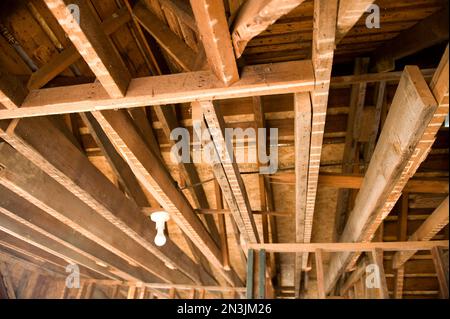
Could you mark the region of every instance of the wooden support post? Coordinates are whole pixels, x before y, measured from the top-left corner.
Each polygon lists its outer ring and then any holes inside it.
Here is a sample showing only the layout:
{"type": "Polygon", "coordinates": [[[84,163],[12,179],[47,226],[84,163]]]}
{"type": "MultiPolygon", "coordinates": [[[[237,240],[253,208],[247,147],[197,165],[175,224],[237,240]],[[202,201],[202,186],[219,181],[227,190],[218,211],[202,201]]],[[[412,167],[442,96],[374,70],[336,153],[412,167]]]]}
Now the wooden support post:
{"type": "Polygon", "coordinates": [[[324,283],[324,279],[323,258],[322,249],[317,249],[315,252],[316,275],[317,279],[317,285],[318,295],[319,299],[326,299],[326,295],[324,283]]]}
{"type": "Polygon", "coordinates": [[[374,249],[371,253],[371,259],[372,263],[376,265],[378,270],[378,277],[379,275],[378,281],[380,286],[379,289],[379,295],[381,299],[389,299],[388,287],[387,286],[386,277],[384,269],[383,260],[383,250],[378,248],[379,249],[374,249]]]}
{"type": "MultiPolygon", "coordinates": [[[[399,227],[398,234],[398,240],[403,241],[407,240],[407,234],[409,202],[409,194],[404,192],[403,193],[401,198],[400,213],[399,211],[398,226],[399,227]]],[[[393,297],[395,299],[401,299],[403,294],[404,274],[405,271],[403,266],[402,266],[395,270],[395,277],[393,297]]]]}
{"type": "MultiPolygon", "coordinates": [[[[432,257],[433,261],[436,271],[438,279],[440,290],[440,298],[443,299],[448,299],[449,297],[449,287],[448,282],[449,284],[448,272],[449,274],[448,266],[448,259],[447,261],[446,266],[447,264],[447,269],[445,269],[444,258],[445,258],[442,253],[441,249],[437,247],[433,247],[431,250],[432,257]]],[[[447,260],[448,256],[447,254],[447,260]]]]}
{"type": "MultiPolygon", "coordinates": [[[[218,216],[219,228],[220,237],[221,241],[221,248],[223,261],[224,269],[230,269],[230,265],[229,254],[227,234],[225,215],[220,215],[222,216],[218,216]]],[[[215,180],[214,186],[215,190],[216,208],[219,209],[223,209],[223,202],[222,193],[219,185],[215,180]]]]}
{"type": "Polygon", "coordinates": [[[264,249],[263,249],[258,252],[258,264],[259,262],[258,271],[258,299],[265,299],[266,287],[266,253],[264,249]]]}
{"type": "Polygon", "coordinates": [[[239,80],[239,76],[231,41],[228,25],[225,14],[224,2],[220,0],[191,0],[190,2],[197,24],[197,28],[206,53],[208,61],[215,75],[226,85],[230,85],[239,80]]]}
{"type": "Polygon", "coordinates": [[[254,250],[249,248],[247,256],[247,273],[246,288],[247,286],[246,297],[248,299],[253,299],[254,297],[254,250]]]}

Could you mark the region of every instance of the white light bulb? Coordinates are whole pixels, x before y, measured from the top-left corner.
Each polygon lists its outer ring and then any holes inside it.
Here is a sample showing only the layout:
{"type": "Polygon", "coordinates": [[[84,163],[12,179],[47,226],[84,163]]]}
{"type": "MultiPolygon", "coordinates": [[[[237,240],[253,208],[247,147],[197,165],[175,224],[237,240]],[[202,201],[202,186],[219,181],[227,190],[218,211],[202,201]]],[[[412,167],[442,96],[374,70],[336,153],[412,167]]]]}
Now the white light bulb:
{"type": "Polygon", "coordinates": [[[166,238],[164,234],[165,224],[165,222],[169,220],[169,218],[170,218],[168,213],[164,211],[158,211],[151,214],[151,220],[155,222],[156,223],[156,227],[157,233],[154,239],[154,241],[155,245],[159,246],[163,246],[166,242],[166,238]]]}

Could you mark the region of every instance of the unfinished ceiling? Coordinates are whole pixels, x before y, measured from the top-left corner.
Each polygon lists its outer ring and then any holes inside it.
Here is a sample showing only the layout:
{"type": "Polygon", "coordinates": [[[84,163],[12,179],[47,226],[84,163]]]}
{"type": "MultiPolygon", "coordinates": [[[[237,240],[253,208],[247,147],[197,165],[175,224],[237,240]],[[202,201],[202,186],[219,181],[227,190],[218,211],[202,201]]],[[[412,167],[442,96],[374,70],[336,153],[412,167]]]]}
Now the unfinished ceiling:
{"type": "MultiPolygon", "coordinates": [[[[443,124],[448,111],[448,0],[304,0],[129,0],[10,0],[0,2],[0,296],[28,298],[249,298],[248,272],[254,275],[255,286],[265,287],[249,297],[284,298],[434,298],[445,297],[448,253],[448,127],[443,124]],[[237,163],[222,157],[219,163],[174,163],[169,153],[176,141],[169,138],[174,128],[185,127],[193,137],[195,120],[213,132],[208,139],[216,151],[226,149],[225,128],[278,128],[278,160],[276,174],[260,174],[261,163],[237,163]],[[155,225],[148,216],[162,209],[170,213],[165,246],[154,245],[155,225]],[[374,292],[363,287],[365,265],[373,262],[383,269],[382,287],[374,292]],[[67,264],[79,264],[82,287],[69,290],[64,284],[67,264]],[[373,3],[380,9],[380,28],[366,27],[373,3]],[[81,18],[76,23],[67,6],[76,4],[81,18]]],[[[254,138],[246,136],[243,148],[246,154],[257,151],[254,138]]]]}

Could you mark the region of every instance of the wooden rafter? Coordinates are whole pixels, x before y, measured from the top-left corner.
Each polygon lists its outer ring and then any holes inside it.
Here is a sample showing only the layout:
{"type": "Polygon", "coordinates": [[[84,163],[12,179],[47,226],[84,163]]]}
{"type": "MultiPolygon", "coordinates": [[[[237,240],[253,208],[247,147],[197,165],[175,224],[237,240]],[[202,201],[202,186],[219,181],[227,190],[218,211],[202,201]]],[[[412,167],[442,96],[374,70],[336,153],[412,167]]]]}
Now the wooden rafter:
{"type": "Polygon", "coordinates": [[[279,18],[288,13],[296,7],[300,5],[305,0],[247,0],[239,10],[238,14],[235,19],[232,34],[232,39],[235,53],[237,58],[240,58],[250,40],[265,30],[271,25],[275,23],[279,18]]]}
{"type": "MultiPolygon", "coordinates": [[[[309,160],[305,215],[304,219],[303,242],[306,243],[310,242],[312,229],[312,224],[316,199],[321,154],[328,99],[335,44],[336,26],[336,22],[338,6],[338,1],[332,0],[317,0],[314,4],[314,18],[312,52],[312,61],[316,82],[314,90],[311,95],[312,109],[311,139],[310,143],[309,160]]],[[[300,273],[302,269],[306,268],[308,260],[308,254],[303,254],[301,262],[296,262],[295,269],[295,273],[300,273]]],[[[296,280],[296,287],[298,288],[299,280],[296,280]]],[[[298,296],[299,292],[297,289],[295,294],[298,296]]]]}
{"type": "Polygon", "coordinates": [[[339,7],[337,23],[336,38],[336,44],[338,44],[360,19],[364,14],[370,5],[376,1],[374,0],[343,0],[339,2],[339,7]]]}
{"type": "MultiPolygon", "coordinates": [[[[422,224],[409,238],[408,240],[413,241],[429,241],[441,230],[449,223],[449,198],[447,197],[443,202],[422,224]]],[[[407,252],[399,252],[394,255],[392,263],[394,269],[398,269],[400,267],[416,253],[413,251],[409,251],[407,252]]]]}
{"type": "Polygon", "coordinates": [[[239,75],[231,42],[231,38],[226,18],[224,5],[222,0],[191,0],[190,2],[197,24],[197,28],[210,66],[216,76],[227,86],[228,86],[239,80],[239,75]]]}
{"type": "MultiPolygon", "coordinates": [[[[339,242],[356,241],[370,241],[373,237],[377,228],[393,207],[407,181],[414,174],[416,167],[412,164],[417,155],[414,151],[422,137],[437,108],[437,103],[417,67],[406,67],[389,112],[371,161],[365,175],[362,186],[356,198],[354,207],[349,217],[339,242]]],[[[345,253],[332,258],[326,281],[327,291],[331,290],[343,270],[349,266],[358,254],[345,253]]]]}

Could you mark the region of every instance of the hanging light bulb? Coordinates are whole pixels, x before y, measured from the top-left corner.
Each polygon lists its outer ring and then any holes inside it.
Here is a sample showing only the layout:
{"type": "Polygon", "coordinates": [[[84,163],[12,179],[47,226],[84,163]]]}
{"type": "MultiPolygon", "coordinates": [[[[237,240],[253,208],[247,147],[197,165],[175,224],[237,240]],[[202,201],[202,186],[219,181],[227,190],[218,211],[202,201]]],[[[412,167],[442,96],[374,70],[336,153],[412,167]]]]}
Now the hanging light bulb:
{"type": "Polygon", "coordinates": [[[153,212],[151,215],[151,220],[156,223],[156,227],[157,233],[154,239],[154,241],[155,245],[159,246],[163,246],[166,242],[166,238],[164,234],[165,224],[170,218],[169,214],[167,212],[163,211],[156,211],[158,212],[153,212]]]}

